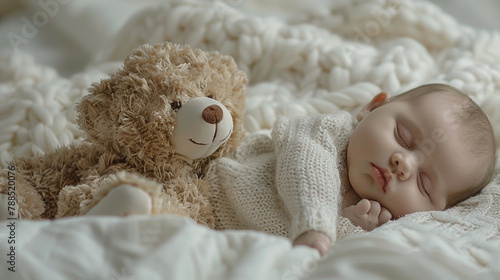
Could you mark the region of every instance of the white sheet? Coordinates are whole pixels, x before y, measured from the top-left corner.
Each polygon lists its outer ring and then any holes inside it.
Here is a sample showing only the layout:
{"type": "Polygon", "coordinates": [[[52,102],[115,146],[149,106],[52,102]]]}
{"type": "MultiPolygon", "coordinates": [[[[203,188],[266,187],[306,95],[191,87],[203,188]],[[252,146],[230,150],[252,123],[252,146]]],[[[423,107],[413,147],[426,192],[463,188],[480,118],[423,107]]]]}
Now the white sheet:
{"type": "Polygon", "coordinates": [[[486,267],[475,264],[457,250],[456,245],[431,232],[424,234],[421,229],[382,230],[344,239],[337,243],[329,256],[317,263],[318,255],[316,251],[306,247],[293,248],[287,239],[253,231],[233,231],[217,232],[195,224],[189,220],[174,216],[150,217],[145,215],[125,218],[107,217],[81,217],[54,221],[24,222],[17,221],[13,233],[9,234],[10,230],[3,221],[0,230],[0,258],[1,264],[0,279],[145,279],[196,280],[247,279],[263,280],[292,279],[392,279],[396,280],[445,279],[500,279],[500,255],[497,250],[490,260],[484,259],[486,267]],[[15,237],[15,273],[9,270],[6,237],[10,235],[15,237]]]}
{"type": "Polygon", "coordinates": [[[290,268],[302,266],[317,259],[318,255],[316,251],[306,248],[292,249],[290,242],[286,239],[251,231],[238,231],[216,232],[195,224],[190,221],[174,216],[153,217],[137,216],[125,218],[103,217],[65,219],[52,222],[17,222],[14,230],[16,243],[16,273],[5,269],[7,249],[3,237],[9,234],[4,222],[0,231],[1,240],[0,247],[2,268],[0,272],[0,279],[146,279],[151,280],[158,279],[184,280],[189,279],[251,279],[270,280],[281,279],[290,268]]]}

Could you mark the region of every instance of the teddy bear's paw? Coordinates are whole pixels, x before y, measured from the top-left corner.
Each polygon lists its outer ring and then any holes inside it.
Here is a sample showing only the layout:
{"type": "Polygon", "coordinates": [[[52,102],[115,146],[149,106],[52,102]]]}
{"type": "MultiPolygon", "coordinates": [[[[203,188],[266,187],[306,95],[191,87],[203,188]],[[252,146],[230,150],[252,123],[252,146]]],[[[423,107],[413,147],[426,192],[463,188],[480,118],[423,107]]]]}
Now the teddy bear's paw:
{"type": "Polygon", "coordinates": [[[152,213],[152,200],[148,193],[137,187],[127,184],[122,184],[112,190],[85,215],[107,215],[116,216],[143,215],[147,215],[152,213]]]}

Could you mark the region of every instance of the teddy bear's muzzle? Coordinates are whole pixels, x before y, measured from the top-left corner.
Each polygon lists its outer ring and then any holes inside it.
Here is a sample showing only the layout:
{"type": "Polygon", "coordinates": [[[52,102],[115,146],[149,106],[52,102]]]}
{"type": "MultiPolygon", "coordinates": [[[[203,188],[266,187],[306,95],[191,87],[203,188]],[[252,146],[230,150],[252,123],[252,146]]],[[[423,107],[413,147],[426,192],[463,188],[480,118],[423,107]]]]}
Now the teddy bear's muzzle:
{"type": "Polygon", "coordinates": [[[233,130],[233,121],[230,113],[224,105],[214,99],[206,97],[197,97],[187,102],[177,111],[176,122],[171,138],[177,154],[184,156],[190,159],[197,159],[210,156],[213,153],[222,145],[226,143],[229,139],[233,130]]]}

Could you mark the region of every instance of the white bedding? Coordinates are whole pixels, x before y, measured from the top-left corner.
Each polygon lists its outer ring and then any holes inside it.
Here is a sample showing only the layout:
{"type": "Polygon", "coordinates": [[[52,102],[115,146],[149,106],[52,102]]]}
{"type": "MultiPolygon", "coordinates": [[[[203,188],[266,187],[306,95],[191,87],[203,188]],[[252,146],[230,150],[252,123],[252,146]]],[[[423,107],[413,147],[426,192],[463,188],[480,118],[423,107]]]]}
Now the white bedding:
{"type": "MultiPolygon", "coordinates": [[[[377,231],[344,239],[336,244],[331,254],[318,263],[318,253],[314,250],[304,247],[293,248],[287,239],[253,231],[233,231],[217,232],[195,224],[189,220],[174,216],[151,217],[136,216],[127,218],[107,217],[81,217],[56,221],[16,222],[15,234],[16,246],[15,272],[10,271],[8,244],[0,243],[2,267],[0,279],[147,279],[196,280],[245,279],[271,280],[282,279],[436,279],[498,279],[500,271],[500,256],[497,248],[489,248],[490,252],[483,253],[483,265],[469,259],[451,242],[445,240],[438,234],[410,228],[377,231]],[[488,261],[488,253],[495,258],[488,261]]],[[[8,236],[8,231],[2,222],[1,237],[8,236]]],[[[498,247],[498,240],[490,244],[498,247]]]]}
{"type": "Polygon", "coordinates": [[[290,267],[302,265],[304,259],[315,260],[317,253],[304,248],[292,250],[289,242],[285,239],[254,232],[230,232],[218,233],[179,217],[173,216],[155,217],[138,216],[126,218],[107,217],[103,218],[78,218],[61,220],[54,223],[47,221],[18,224],[16,240],[22,241],[17,247],[16,273],[4,270],[0,274],[1,279],[170,279],[174,280],[197,279],[246,279],[250,274],[256,279],[280,279],[290,267]]]}
{"type": "MultiPolygon", "coordinates": [[[[463,26],[427,1],[351,0],[337,1],[329,6],[323,1],[291,18],[273,16],[261,17],[253,15],[241,1],[103,1],[58,1],[59,10],[40,31],[51,28],[78,47],[78,51],[49,52],[69,56],[81,53],[88,64],[74,68],[77,73],[60,71],[33,60],[32,56],[47,49],[35,39],[14,53],[7,42],[0,55],[0,108],[0,161],[3,168],[14,155],[36,155],[80,139],[84,134],[75,127],[74,103],[85,94],[90,83],[114,71],[127,51],[143,43],[153,43],[167,40],[231,54],[249,77],[248,96],[245,126],[250,131],[270,128],[277,115],[310,115],[343,109],[353,112],[377,92],[386,90],[396,94],[419,84],[430,82],[446,82],[470,94],[484,109],[492,121],[498,143],[500,136],[500,59],[500,36],[498,32],[482,31],[463,26]],[[390,7],[398,7],[395,13],[388,14],[390,7]]],[[[15,221],[15,231],[2,223],[0,229],[0,279],[315,279],[500,279],[500,175],[479,195],[447,211],[414,214],[383,226],[370,233],[345,238],[336,243],[330,255],[318,262],[316,252],[306,248],[292,248],[288,240],[257,232],[215,232],[174,216],[113,218],[82,217],[52,221],[15,221]],[[9,271],[10,235],[16,238],[16,272],[9,271]]],[[[24,1],[19,9],[10,4],[0,4],[0,13],[31,16],[43,10],[36,1],[24,1]]],[[[0,27],[0,34],[9,33],[0,27]]]]}

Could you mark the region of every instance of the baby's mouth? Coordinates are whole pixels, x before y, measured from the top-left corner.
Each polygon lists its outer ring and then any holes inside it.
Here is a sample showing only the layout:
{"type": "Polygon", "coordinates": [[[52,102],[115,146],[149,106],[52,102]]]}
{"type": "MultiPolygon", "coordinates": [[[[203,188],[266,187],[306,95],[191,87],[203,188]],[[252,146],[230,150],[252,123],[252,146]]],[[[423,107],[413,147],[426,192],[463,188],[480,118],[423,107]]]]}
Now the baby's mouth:
{"type": "Polygon", "coordinates": [[[387,191],[387,187],[391,179],[391,176],[389,172],[385,169],[375,165],[372,162],[371,167],[371,172],[380,190],[384,193],[387,191]]]}

